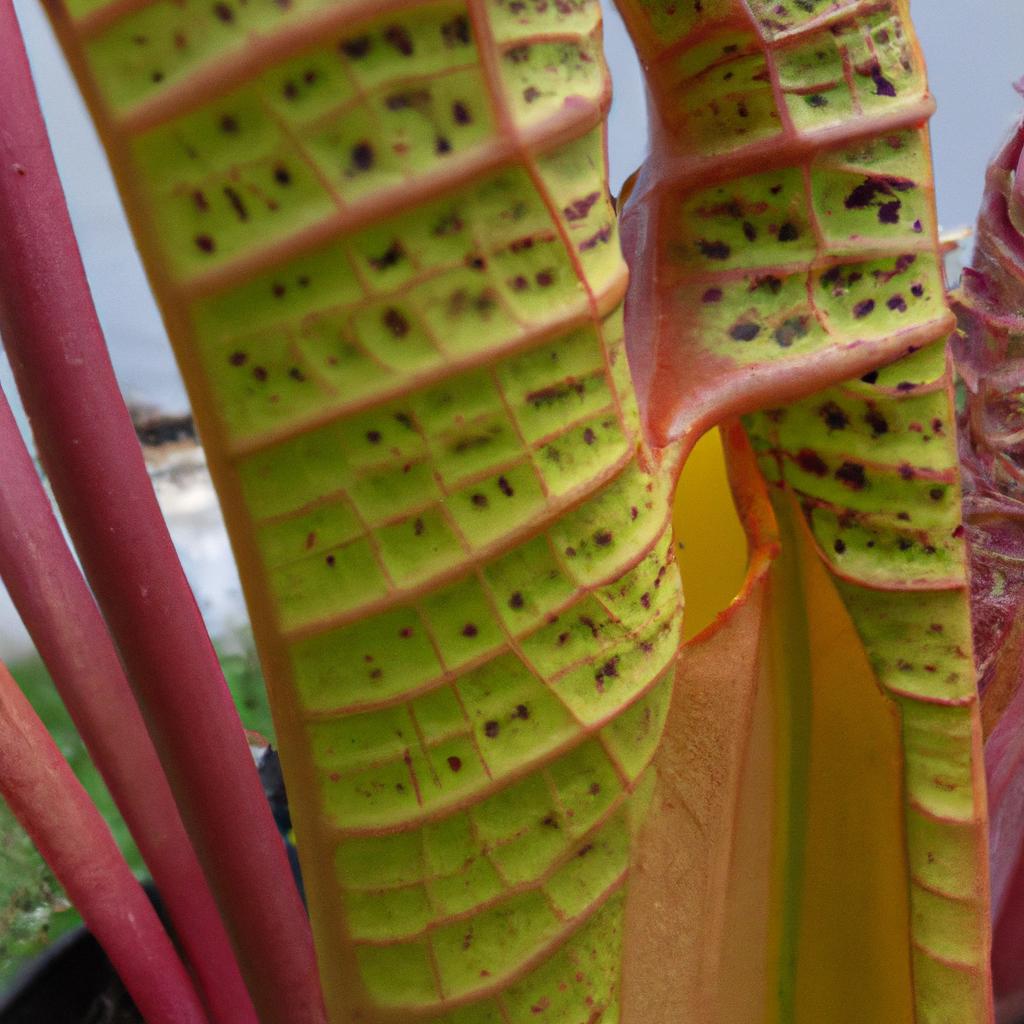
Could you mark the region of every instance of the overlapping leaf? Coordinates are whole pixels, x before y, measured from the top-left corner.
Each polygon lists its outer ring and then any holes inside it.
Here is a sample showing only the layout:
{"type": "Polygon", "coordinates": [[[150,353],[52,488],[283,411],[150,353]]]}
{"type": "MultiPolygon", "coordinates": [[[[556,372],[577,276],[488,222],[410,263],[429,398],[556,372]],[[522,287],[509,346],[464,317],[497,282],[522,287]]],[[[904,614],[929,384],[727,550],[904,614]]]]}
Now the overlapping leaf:
{"type": "Polygon", "coordinates": [[[1024,498],[1024,263],[1021,240],[1022,213],[1020,168],[1024,129],[1019,127],[992,164],[978,227],[977,246],[958,297],[961,329],[953,347],[964,398],[960,414],[960,451],[965,490],[964,511],[971,566],[974,637],[986,737],[986,765],[992,821],[992,892],[995,924],[994,971],[997,995],[1021,1009],[1024,1004],[1024,980],[1021,976],[1021,847],[1024,840],[1024,810],[1020,799],[1021,743],[1021,684],[1024,680],[1024,498]]]}
{"type": "Polygon", "coordinates": [[[681,613],[664,490],[641,443],[624,350],[621,307],[625,278],[607,186],[603,121],[609,92],[594,1],[482,0],[348,4],[287,0],[68,2],[52,14],[106,141],[179,356],[230,527],[267,673],[332,1020],[609,1021],[617,1015],[623,884],[673,681],[681,613]]]}
{"type": "MultiPolygon", "coordinates": [[[[770,611],[760,614],[764,648],[748,698],[763,706],[730,764],[711,761],[704,772],[734,771],[757,742],[776,783],[768,813],[734,791],[735,833],[762,814],[763,849],[744,848],[749,875],[774,874],[758,891],[773,906],[766,924],[740,868],[714,889],[721,907],[734,906],[742,893],[764,936],[762,960],[749,951],[739,961],[726,939],[704,957],[713,982],[701,989],[701,1020],[985,1022],[990,1015],[984,790],[951,401],[943,344],[950,327],[935,222],[926,121],[932,106],[906,2],[708,2],[672,4],[643,0],[619,4],[646,66],[653,107],[653,152],[633,182],[623,216],[624,243],[633,274],[627,330],[646,426],[658,443],[688,448],[708,427],[740,412],[773,497],[783,551],[771,573],[770,611]],[[739,1000],[728,989],[766,969],[756,993],[739,1000]]],[[[679,700],[702,693],[699,680],[684,676],[679,700]]]]}

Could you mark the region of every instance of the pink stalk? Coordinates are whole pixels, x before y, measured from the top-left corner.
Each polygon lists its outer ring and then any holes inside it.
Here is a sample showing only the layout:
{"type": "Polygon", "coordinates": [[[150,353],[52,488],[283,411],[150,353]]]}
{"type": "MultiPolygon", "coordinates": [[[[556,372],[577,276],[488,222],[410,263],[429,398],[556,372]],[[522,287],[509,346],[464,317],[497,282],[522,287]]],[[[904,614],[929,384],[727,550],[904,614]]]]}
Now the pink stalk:
{"type": "Polygon", "coordinates": [[[215,903],[178,813],[165,776],[104,623],[66,543],[4,395],[0,394],[0,575],[70,715],[125,820],[154,879],[215,1024],[258,1024],[215,903]]]}
{"type": "Polygon", "coordinates": [[[262,1024],[310,1024],[324,1020],[310,929],[227,686],[158,507],[128,414],[118,389],[90,295],[35,93],[11,0],[0,0],[0,111],[0,233],[5,249],[0,265],[0,327],[43,462],[98,603],[115,640],[184,821],[221,910],[262,1024]]]}
{"type": "Polygon", "coordinates": [[[148,1024],[205,1024],[207,1019],[195,989],[147,897],[124,860],[108,828],[5,666],[0,665],[0,793],[35,843],[108,956],[148,1024]]]}

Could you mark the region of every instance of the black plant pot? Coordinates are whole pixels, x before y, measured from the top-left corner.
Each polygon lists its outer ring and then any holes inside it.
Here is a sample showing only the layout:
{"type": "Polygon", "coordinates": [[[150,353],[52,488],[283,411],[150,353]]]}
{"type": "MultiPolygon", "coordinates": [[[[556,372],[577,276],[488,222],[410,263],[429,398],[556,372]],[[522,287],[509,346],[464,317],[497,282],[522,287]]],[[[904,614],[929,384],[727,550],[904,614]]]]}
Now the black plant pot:
{"type": "MultiPolygon", "coordinates": [[[[85,927],[79,927],[64,935],[23,968],[6,991],[0,994],[0,1024],[145,1024],[100,944],[85,927]]],[[[288,836],[291,826],[280,763],[274,749],[268,748],[260,759],[258,767],[263,788],[282,837],[288,836]]],[[[304,892],[295,847],[284,838],[294,880],[304,900],[304,892]]],[[[165,926],[169,928],[159,897],[152,883],[145,883],[145,889],[165,926]]]]}
{"type": "MultiPolygon", "coordinates": [[[[142,1018],[98,942],[86,928],[78,927],[62,937],[26,966],[0,998],[0,1024],[142,1024],[142,1018]]],[[[147,885],[147,892],[159,908],[154,889],[147,885]]]]}

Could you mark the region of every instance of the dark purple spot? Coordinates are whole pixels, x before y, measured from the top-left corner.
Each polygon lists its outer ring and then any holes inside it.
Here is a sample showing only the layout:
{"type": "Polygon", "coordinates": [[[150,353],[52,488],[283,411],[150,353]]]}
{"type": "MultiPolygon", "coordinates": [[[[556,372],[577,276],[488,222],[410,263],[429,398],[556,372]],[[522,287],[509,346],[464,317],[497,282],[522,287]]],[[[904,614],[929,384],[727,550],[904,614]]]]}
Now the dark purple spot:
{"type": "Polygon", "coordinates": [[[877,409],[872,407],[868,409],[864,416],[865,422],[870,426],[874,436],[880,436],[888,432],[889,428],[888,420],[877,409]]]}
{"type": "Polygon", "coordinates": [[[834,402],[827,402],[819,408],[818,413],[825,423],[829,431],[842,430],[846,428],[849,424],[849,417],[841,407],[834,402]]]}
{"type": "Polygon", "coordinates": [[[340,42],[340,50],[347,56],[354,59],[359,59],[365,57],[369,52],[371,48],[371,40],[369,36],[364,35],[340,42]]]}
{"type": "Polygon", "coordinates": [[[452,147],[451,143],[445,136],[438,136],[435,141],[435,153],[438,155],[444,155],[452,151],[452,147]]]}
{"type": "Polygon", "coordinates": [[[471,123],[471,115],[467,106],[462,101],[455,101],[452,105],[452,115],[455,122],[460,125],[465,125],[471,123]]]}
{"type": "Polygon", "coordinates": [[[846,550],[846,546],[845,542],[841,539],[836,539],[833,545],[834,551],[838,554],[843,554],[846,550]]]}
{"type": "Polygon", "coordinates": [[[374,153],[370,144],[364,140],[352,147],[351,156],[353,166],[359,171],[364,171],[368,170],[372,167],[374,160],[374,153]]]}
{"type": "Polygon", "coordinates": [[[758,233],[754,225],[748,221],[744,221],[742,228],[744,235],[749,242],[752,242],[756,240],[758,233]]]}
{"type": "Polygon", "coordinates": [[[848,461],[843,463],[835,473],[835,478],[843,484],[853,490],[860,490],[864,488],[867,482],[863,465],[848,461]]]}
{"type": "Polygon", "coordinates": [[[502,493],[507,497],[511,497],[514,495],[514,491],[512,487],[505,476],[500,476],[498,479],[498,486],[502,493]]]}
{"type": "Polygon", "coordinates": [[[911,286],[911,291],[912,295],[918,298],[922,297],[924,294],[924,287],[921,283],[916,283],[911,286]]]}
{"type": "Polygon", "coordinates": [[[907,304],[903,296],[898,294],[892,296],[888,299],[886,304],[888,309],[898,312],[906,312],[907,308],[907,304]]]}
{"type": "Polygon", "coordinates": [[[583,440],[587,445],[591,445],[596,441],[596,436],[594,432],[591,428],[587,427],[583,433],[583,440]]]}
{"type": "Polygon", "coordinates": [[[483,493],[477,492],[471,496],[471,503],[478,508],[487,508],[489,505],[489,500],[483,493]]]}
{"type": "Polygon", "coordinates": [[[369,258],[369,262],[376,270],[381,271],[388,269],[398,264],[403,258],[405,254],[402,246],[400,242],[395,239],[390,245],[380,256],[369,258]]]}
{"type": "Polygon", "coordinates": [[[528,720],[530,717],[530,713],[528,707],[524,704],[518,704],[513,713],[512,717],[522,720],[528,720]]]}
{"type": "Polygon", "coordinates": [[[334,567],[336,563],[336,557],[332,554],[328,554],[325,558],[325,562],[328,567],[334,567]]]}
{"type": "Polygon", "coordinates": [[[733,340],[747,342],[754,340],[760,334],[761,328],[758,324],[747,321],[742,321],[733,325],[729,331],[729,335],[733,340]]]}
{"type": "Polygon", "coordinates": [[[409,323],[405,316],[397,309],[393,307],[389,307],[382,315],[382,323],[391,333],[396,338],[405,336],[409,333],[410,327],[409,323]]]}
{"type": "Polygon", "coordinates": [[[458,756],[452,755],[447,758],[447,763],[451,771],[455,773],[460,772],[462,765],[462,761],[458,756]]]}
{"type": "Polygon", "coordinates": [[[706,290],[702,296],[702,302],[708,304],[718,303],[722,300],[723,296],[722,288],[713,287],[706,290]]]}
{"type": "Polygon", "coordinates": [[[938,501],[942,499],[945,493],[943,488],[939,487],[934,487],[929,490],[929,497],[934,501],[938,501]]]}
{"type": "Polygon", "coordinates": [[[223,187],[223,193],[228,200],[239,220],[244,222],[248,220],[248,212],[241,197],[235,189],[230,186],[223,187]]]}
{"type": "Polygon", "coordinates": [[[212,9],[216,17],[224,23],[231,23],[234,19],[234,13],[226,3],[221,2],[215,4],[212,9]]]}
{"type": "Polygon", "coordinates": [[[731,248],[725,243],[721,241],[712,241],[700,240],[698,243],[698,248],[702,256],[711,260],[727,260],[731,255],[731,248]]]}
{"type": "Polygon", "coordinates": [[[508,606],[514,610],[518,610],[524,608],[524,599],[521,593],[517,591],[512,594],[508,601],[508,606]]]}
{"type": "Polygon", "coordinates": [[[593,535],[593,541],[600,547],[606,547],[612,543],[613,537],[612,532],[606,529],[597,530],[593,535]]]}
{"type": "Polygon", "coordinates": [[[498,736],[500,729],[499,723],[495,720],[489,720],[484,725],[484,734],[489,738],[495,738],[498,736]]]}
{"type": "Polygon", "coordinates": [[[787,222],[780,227],[777,235],[778,241],[783,243],[797,240],[799,237],[799,232],[796,226],[792,222],[787,222]]]}
{"type": "Polygon", "coordinates": [[[800,449],[796,456],[796,461],[799,466],[804,471],[820,477],[826,475],[828,468],[826,464],[817,453],[810,449],[800,449]]]}
{"type": "Polygon", "coordinates": [[[291,172],[284,166],[278,164],[274,171],[274,179],[279,185],[286,186],[290,184],[292,180],[291,172]]]}
{"type": "Polygon", "coordinates": [[[215,247],[214,239],[210,235],[204,234],[196,236],[194,240],[197,247],[204,253],[210,253],[214,251],[215,247]]]}
{"type": "Polygon", "coordinates": [[[894,200],[880,205],[878,211],[878,219],[880,223],[887,224],[898,224],[900,218],[901,200],[894,200]]]}
{"type": "Polygon", "coordinates": [[[299,367],[294,366],[289,369],[288,373],[289,377],[297,382],[305,382],[307,377],[299,367]]]}
{"type": "Polygon", "coordinates": [[[892,82],[883,75],[880,65],[876,63],[872,65],[870,72],[872,79],[876,87],[876,95],[891,97],[896,97],[896,89],[892,82]]]}
{"type": "Polygon", "coordinates": [[[365,436],[368,442],[375,445],[380,443],[382,439],[381,433],[377,430],[371,430],[366,432],[365,436]]]}
{"type": "Polygon", "coordinates": [[[807,316],[790,317],[773,332],[774,341],[781,347],[790,347],[795,340],[805,337],[809,331],[809,321],[807,316]]]}
{"type": "Polygon", "coordinates": [[[266,368],[262,366],[255,366],[252,371],[253,376],[257,381],[264,382],[268,379],[268,372],[266,368]]]}
{"type": "Polygon", "coordinates": [[[399,25],[394,25],[387,28],[384,33],[384,39],[401,55],[407,57],[413,55],[414,47],[412,37],[406,29],[399,25]]]}
{"type": "Polygon", "coordinates": [[[229,357],[229,362],[232,366],[239,367],[244,365],[247,361],[247,354],[241,351],[234,351],[229,357]]]}
{"type": "Polygon", "coordinates": [[[875,308],[875,301],[871,299],[865,299],[858,303],[853,308],[853,313],[854,317],[859,319],[868,316],[875,308]]]}
{"type": "Polygon", "coordinates": [[[462,636],[468,638],[472,638],[478,636],[478,629],[476,625],[472,623],[466,623],[461,630],[462,636]]]}
{"type": "Polygon", "coordinates": [[[564,208],[563,212],[567,220],[571,222],[577,221],[585,219],[590,210],[600,197],[599,193],[595,191],[576,201],[564,208]]]}
{"type": "Polygon", "coordinates": [[[441,25],[441,34],[446,47],[450,48],[459,45],[468,45],[471,39],[469,19],[464,15],[458,15],[441,25]]]}
{"type": "Polygon", "coordinates": [[[872,385],[876,383],[879,375],[877,370],[872,370],[860,377],[860,380],[865,383],[872,385]]]}

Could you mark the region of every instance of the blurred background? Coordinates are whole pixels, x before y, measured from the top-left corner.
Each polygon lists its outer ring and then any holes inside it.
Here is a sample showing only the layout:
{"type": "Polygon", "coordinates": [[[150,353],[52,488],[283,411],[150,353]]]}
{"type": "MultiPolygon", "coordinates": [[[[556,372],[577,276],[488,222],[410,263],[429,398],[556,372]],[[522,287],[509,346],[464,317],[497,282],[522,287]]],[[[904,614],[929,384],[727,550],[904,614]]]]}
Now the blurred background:
{"type": "MultiPolygon", "coordinates": [[[[160,319],[151,297],[102,152],[38,1],[15,0],[86,268],[122,387],[130,402],[142,408],[176,415],[187,411],[187,402],[160,319]]],[[[946,230],[972,224],[980,197],[985,165],[1023,106],[1011,83],[1024,74],[1019,42],[1024,39],[1024,5],[977,0],[919,0],[913,8],[939,107],[933,126],[940,221],[946,230]]],[[[153,468],[158,490],[185,565],[211,629],[218,638],[232,644],[245,634],[244,615],[238,583],[211,489],[205,479],[200,455],[171,447],[153,468]]],[[[609,2],[606,6],[606,47],[616,89],[609,128],[612,187],[615,191],[644,158],[647,142],[643,87],[639,68],[619,17],[609,2]]],[[[16,659],[29,653],[26,639],[4,594],[0,591],[0,657],[16,659]]],[[[7,364],[0,361],[0,383],[16,405],[7,364]]]]}

